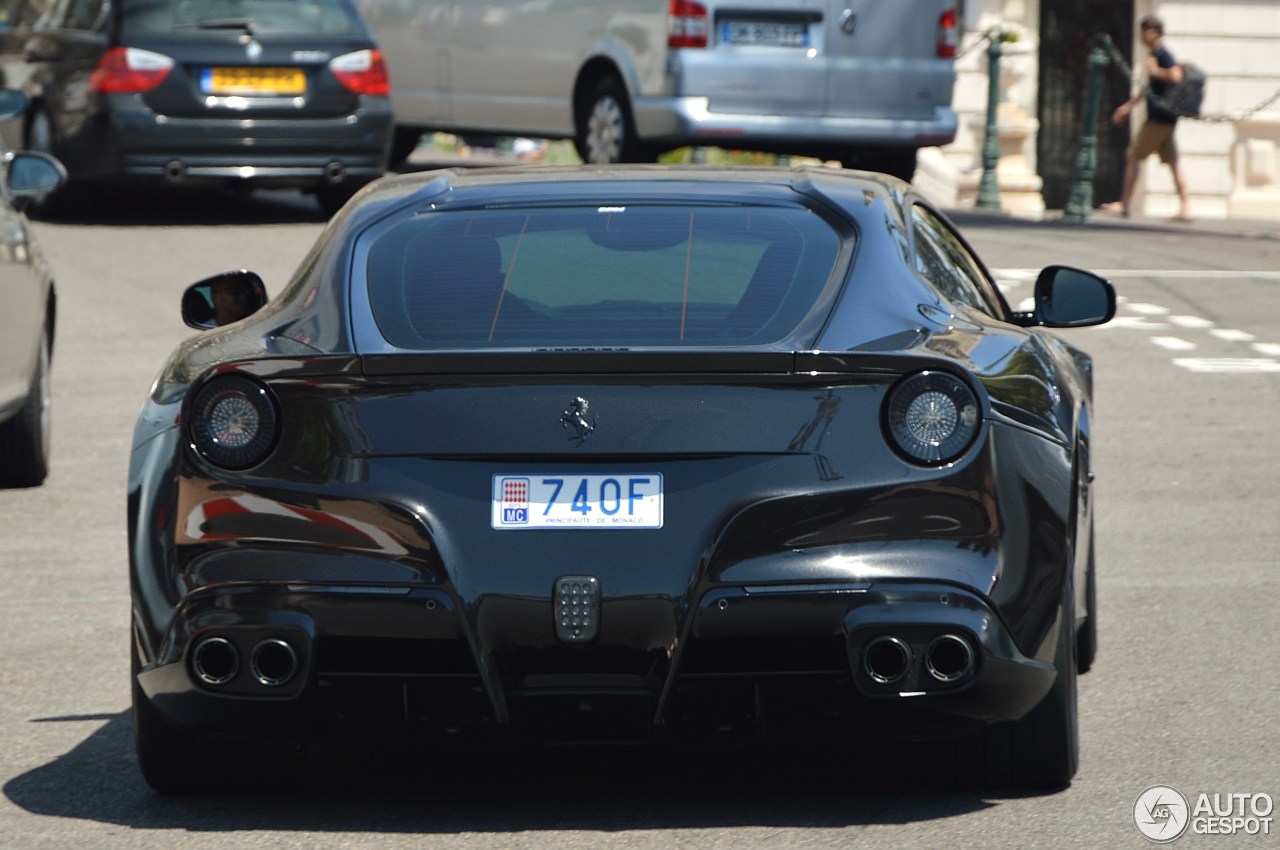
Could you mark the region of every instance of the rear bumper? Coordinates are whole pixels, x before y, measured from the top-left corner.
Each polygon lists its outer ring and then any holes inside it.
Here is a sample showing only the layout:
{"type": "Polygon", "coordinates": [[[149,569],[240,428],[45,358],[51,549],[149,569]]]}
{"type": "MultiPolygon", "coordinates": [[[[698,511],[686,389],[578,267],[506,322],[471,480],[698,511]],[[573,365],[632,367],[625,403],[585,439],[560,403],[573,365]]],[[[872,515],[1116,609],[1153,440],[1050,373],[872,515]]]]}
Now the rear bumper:
{"type": "Polygon", "coordinates": [[[786,740],[796,736],[918,735],[1021,717],[1047,693],[1057,675],[1052,663],[1023,656],[1000,619],[981,597],[960,587],[923,582],[716,587],[703,595],[677,640],[677,602],[650,598],[603,598],[600,639],[590,646],[566,646],[556,642],[552,599],[494,598],[483,600],[473,619],[442,589],[415,586],[237,585],[205,588],[190,595],[166,630],[158,654],[140,673],[138,682],[159,711],[178,726],[234,737],[313,742],[390,738],[428,743],[534,741],[786,740]],[[973,652],[947,681],[929,672],[929,647],[942,635],[961,638],[973,652]],[[880,682],[868,661],[868,647],[889,636],[909,648],[901,677],[880,682]]]}
{"type": "Polygon", "coordinates": [[[143,179],[241,181],[285,187],[311,187],[348,181],[363,183],[385,174],[393,116],[386,98],[365,98],[359,109],[349,115],[320,118],[249,117],[215,118],[177,118],[156,114],[135,96],[116,96],[105,110],[83,123],[76,132],[61,138],[56,151],[66,164],[73,179],[143,179]]]}
{"type": "Polygon", "coordinates": [[[946,144],[954,140],[958,126],[956,114],[950,106],[936,106],[930,116],[919,118],[874,118],[861,116],[740,114],[712,111],[708,97],[637,98],[632,107],[638,132],[643,141],[677,144],[719,144],[749,147],[755,145],[787,148],[868,146],[917,148],[946,144]]]}

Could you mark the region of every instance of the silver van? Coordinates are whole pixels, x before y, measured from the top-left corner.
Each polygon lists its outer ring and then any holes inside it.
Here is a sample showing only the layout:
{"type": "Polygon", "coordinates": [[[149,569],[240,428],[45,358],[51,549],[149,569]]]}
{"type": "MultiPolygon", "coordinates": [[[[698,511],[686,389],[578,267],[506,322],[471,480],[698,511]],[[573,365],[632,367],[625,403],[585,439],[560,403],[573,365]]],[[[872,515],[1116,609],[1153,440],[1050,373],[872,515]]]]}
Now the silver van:
{"type": "Polygon", "coordinates": [[[573,139],[583,160],[596,163],[653,161],[660,152],[683,145],[712,146],[814,156],[911,178],[918,148],[950,143],[958,125],[951,104],[960,21],[952,0],[360,0],[365,16],[384,52],[389,67],[396,126],[393,163],[410,154],[424,130],[573,139]]]}

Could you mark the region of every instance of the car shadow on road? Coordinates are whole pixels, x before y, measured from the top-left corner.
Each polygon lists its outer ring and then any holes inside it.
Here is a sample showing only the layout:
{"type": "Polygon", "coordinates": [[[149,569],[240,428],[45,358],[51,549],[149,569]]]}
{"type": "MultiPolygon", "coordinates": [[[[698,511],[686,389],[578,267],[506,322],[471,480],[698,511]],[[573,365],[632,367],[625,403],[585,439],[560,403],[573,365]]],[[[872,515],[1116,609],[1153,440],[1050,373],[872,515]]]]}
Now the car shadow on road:
{"type": "Polygon", "coordinates": [[[99,189],[77,193],[72,199],[57,203],[50,210],[42,207],[27,210],[29,217],[37,221],[60,224],[111,226],[225,225],[300,223],[324,222],[328,218],[321,211],[314,197],[296,191],[262,190],[246,193],[215,187],[196,187],[176,188],[159,186],[150,188],[133,188],[99,189]]]}
{"type": "Polygon", "coordinates": [[[1000,796],[949,787],[950,782],[921,778],[919,760],[899,748],[851,753],[838,760],[809,753],[794,758],[701,754],[656,756],[647,750],[556,750],[515,757],[446,756],[401,747],[384,750],[326,751],[316,755],[297,787],[279,792],[207,797],[164,797],[146,787],[134,760],[130,711],[98,717],[47,718],[37,722],[107,720],[105,724],[64,756],[11,779],[3,788],[7,799],[32,814],[101,822],[135,828],[219,832],[258,830],[448,834],[578,830],[608,831],[738,827],[813,828],[898,824],[943,819],[992,807],[1000,796]]]}

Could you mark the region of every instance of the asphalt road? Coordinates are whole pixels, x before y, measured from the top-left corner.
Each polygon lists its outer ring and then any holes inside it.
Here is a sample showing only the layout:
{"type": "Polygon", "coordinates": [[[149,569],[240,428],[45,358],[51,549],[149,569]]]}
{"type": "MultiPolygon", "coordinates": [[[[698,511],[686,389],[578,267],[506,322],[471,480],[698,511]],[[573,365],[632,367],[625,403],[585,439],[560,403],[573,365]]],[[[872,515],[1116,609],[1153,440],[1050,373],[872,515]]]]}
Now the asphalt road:
{"type": "MultiPolygon", "coordinates": [[[[133,418],[169,350],[187,333],[178,316],[178,294],[193,280],[228,268],[252,267],[278,292],[323,226],[309,204],[289,196],[243,199],[201,195],[112,202],[92,221],[38,223],[36,231],[60,280],[59,324],[54,369],[54,473],[41,489],[0,491],[0,848],[560,848],[1145,847],[1132,817],[1135,800],[1149,785],[1170,784],[1196,805],[1199,794],[1280,794],[1280,633],[1274,611],[1280,594],[1280,237],[1264,228],[1243,237],[1208,224],[1179,229],[1098,220],[1086,227],[1021,224],[990,216],[960,215],[965,230],[1017,302],[1030,295],[1033,271],[1052,261],[1108,270],[1124,299],[1117,322],[1105,328],[1068,332],[1095,355],[1101,633],[1100,661],[1080,683],[1082,768],[1070,789],[1045,795],[993,795],[915,779],[896,762],[927,763],[920,752],[874,752],[858,765],[797,761],[585,757],[574,762],[428,761],[411,753],[323,754],[307,786],[281,795],[172,799],[152,795],[134,768],[130,731],[124,485],[133,418]]],[[[1271,836],[1185,835],[1176,846],[1216,848],[1278,846],[1271,836]]]]}

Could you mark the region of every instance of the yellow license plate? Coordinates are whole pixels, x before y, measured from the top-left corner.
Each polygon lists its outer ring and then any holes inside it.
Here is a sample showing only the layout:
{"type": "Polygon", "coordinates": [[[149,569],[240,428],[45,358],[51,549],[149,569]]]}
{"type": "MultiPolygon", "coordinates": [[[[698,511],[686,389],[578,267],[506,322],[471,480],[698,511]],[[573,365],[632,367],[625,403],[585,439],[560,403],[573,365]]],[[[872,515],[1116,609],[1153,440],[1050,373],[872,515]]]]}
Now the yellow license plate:
{"type": "Polygon", "coordinates": [[[302,69],[282,67],[214,67],[207,70],[204,76],[204,89],[206,93],[218,95],[280,96],[299,95],[305,92],[306,80],[302,69]]]}

